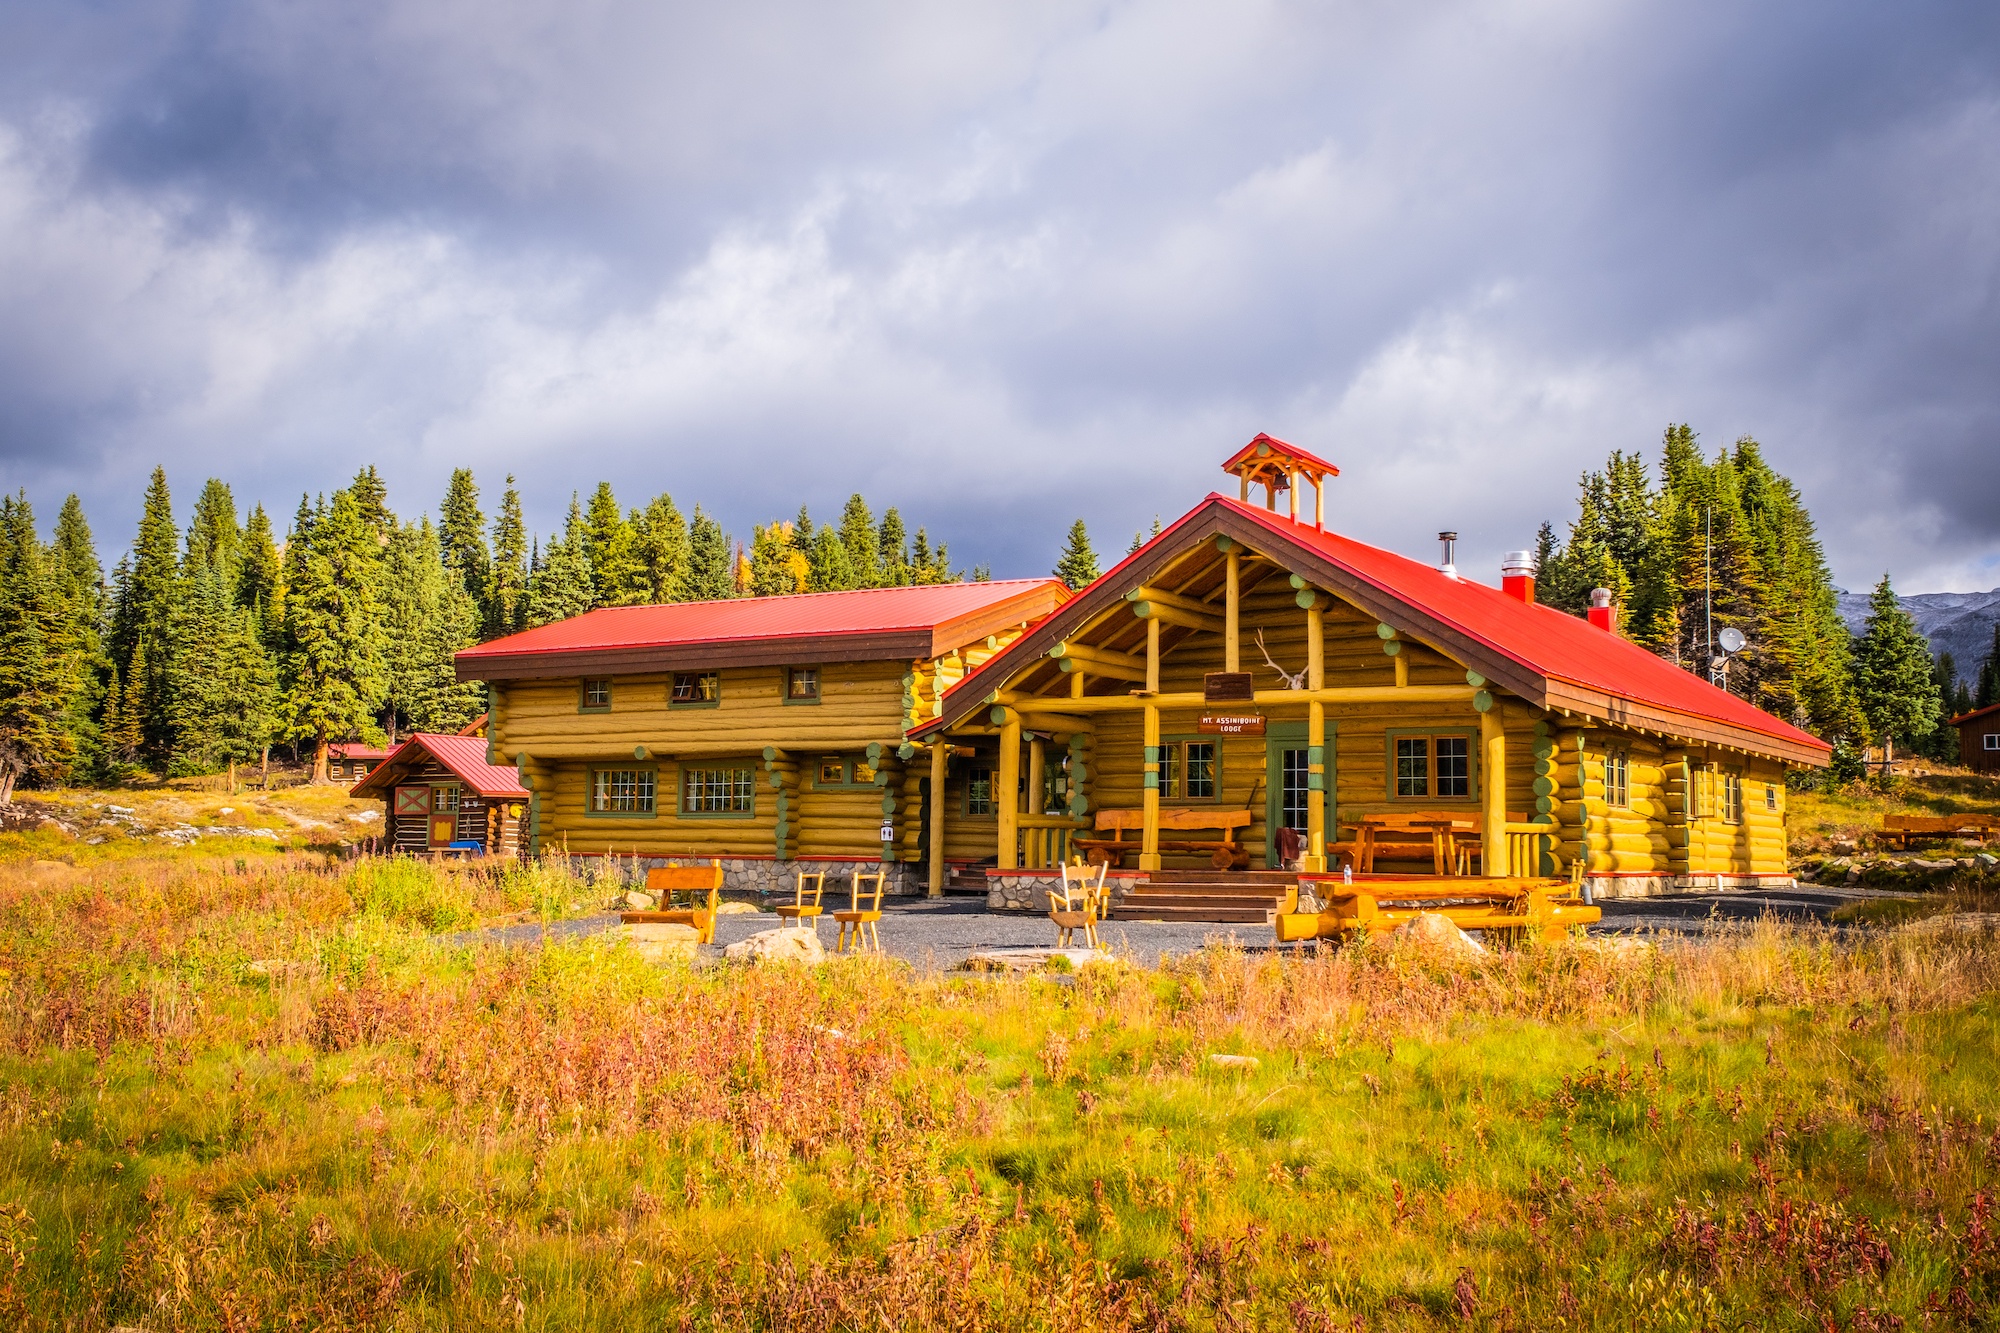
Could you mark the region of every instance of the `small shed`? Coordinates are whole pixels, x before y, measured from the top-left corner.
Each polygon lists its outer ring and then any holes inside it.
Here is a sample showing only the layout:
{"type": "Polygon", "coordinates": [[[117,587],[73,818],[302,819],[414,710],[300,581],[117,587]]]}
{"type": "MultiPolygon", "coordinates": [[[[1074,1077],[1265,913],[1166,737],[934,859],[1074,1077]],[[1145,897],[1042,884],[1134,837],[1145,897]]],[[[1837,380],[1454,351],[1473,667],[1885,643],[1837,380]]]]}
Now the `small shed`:
{"type": "Polygon", "coordinates": [[[329,777],[335,780],[358,781],[368,776],[390,755],[391,751],[358,743],[334,743],[329,745],[329,777]]]}
{"type": "Polygon", "coordinates": [[[1959,731],[1962,764],[1976,772],[1991,773],[2000,771],[2000,702],[1950,719],[1948,723],[1959,731]]]}
{"type": "Polygon", "coordinates": [[[484,738],[419,733],[411,735],[350,790],[352,796],[374,796],[385,802],[384,849],[417,855],[442,850],[454,845],[492,855],[519,856],[521,847],[520,833],[530,797],[513,768],[488,763],[484,738]]]}

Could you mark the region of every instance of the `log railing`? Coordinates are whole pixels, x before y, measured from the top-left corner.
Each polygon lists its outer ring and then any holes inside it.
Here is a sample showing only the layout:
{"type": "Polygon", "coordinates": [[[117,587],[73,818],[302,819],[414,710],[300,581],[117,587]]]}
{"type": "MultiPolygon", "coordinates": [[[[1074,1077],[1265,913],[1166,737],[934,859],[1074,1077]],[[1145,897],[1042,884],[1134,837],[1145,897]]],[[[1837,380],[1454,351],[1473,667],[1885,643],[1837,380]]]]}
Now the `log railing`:
{"type": "Polygon", "coordinates": [[[1088,820],[1064,815],[1023,815],[1017,817],[1020,843],[1019,866],[1023,869],[1046,869],[1060,866],[1069,858],[1071,837],[1088,826],[1088,820]]]}
{"type": "Polygon", "coordinates": [[[1563,873],[1563,858],[1557,849],[1558,827],[1553,824],[1510,822],[1504,825],[1507,842],[1508,867],[1515,876],[1535,877],[1543,875],[1542,860],[1545,853],[1550,858],[1554,875],[1563,873]]]}

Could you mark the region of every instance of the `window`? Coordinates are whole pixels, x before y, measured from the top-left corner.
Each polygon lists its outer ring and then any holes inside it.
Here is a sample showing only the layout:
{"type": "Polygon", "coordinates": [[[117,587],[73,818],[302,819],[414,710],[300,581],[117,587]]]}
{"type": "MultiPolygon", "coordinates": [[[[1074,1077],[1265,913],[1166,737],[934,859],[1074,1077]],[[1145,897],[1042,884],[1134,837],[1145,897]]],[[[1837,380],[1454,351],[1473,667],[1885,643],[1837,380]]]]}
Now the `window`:
{"type": "Polygon", "coordinates": [[[820,682],[817,667],[788,668],[786,702],[818,702],[820,698],[820,682]]]}
{"type": "Polygon", "coordinates": [[[635,770],[597,770],[593,772],[589,813],[594,814],[633,814],[650,815],[655,812],[655,773],[651,769],[635,770]]]}
{"type": "Polygon", "coordinates": [[[864,759],[827,756],[818,761],[815,785],[820,788],[873,788],[875,771],[864,759]]]}
{"type": "Polygon", "coordinates": [[[670,706],[690,706],[713,705],[719,703],[719,672],[678,672],[674,673],[670,701],[670,706]]]}
{"type": "Polygon", "coordinates": [[[1613,750],[1607,754],[1604,767],[1607,804],[1614,808],[1626,808],[1630,806],[1629,753],[1624,750],[1613,750]]]}
{"type": "Polygon", "coordinates": [[[1472,745],[1471,736],[1463,734],[1414,735],[1390,733],[1390,791],[1395,798],[1426,798],[1467,799],[1473,796],[1472,745]]]}
{"type": "Polygon", "coordinates": [[[685,768],[682,774],[682,813],[693,815],[715,814],[724,815],[745,815],[754,813],[752,775],[750,768],[685,768]]]}
{"type": "Polygon", "coordinates": [[[1694,817],[1699,818],[1711,818],[1715,816],[1716,771],[1713,765],[1704,765],[1693,770],[1694,792],[1694,817]]]}
{"type": "Polygon", "coordinates": [[[1740,773],[1731,771],[1721,774],[1721,817],[1725,823],[1742,823],[1743,813],[1742,779],[1740,773]]]}
{"type": "Polygon", "coordinates": [[[1219,788],[1217,746],[1213,741],[1167,740],[1160,747],[1159,789],[1162,800],[1215,800],[1219,788]]]}
{"type": "Polygon", "coordinates": [[[820,762],[818,784],[822,786],[831,785],[842,785],[846,783],[847,766],[844,760],[831,759],[820,762]]]}
{"type": "Polygon", "coordinates": [[[1988,751],[2000,751],[2000,733],[1988,733],[1983,738],[1983,748],[1988,751]]]}
{"type": "Polygon", "coordinates": [[[431,808],[434,813],[455,813],[459,807],[459,788],[455,786],[441,786],[432,789],[431,808]]]}
{"type": "Polygon", "coordinates": [[[1776,811],[1778,807],[1778,788],[1776,783],[1768,782],[1765,785],[1765,807],[1767,811],[1776,811]]]}
{"type": "Polygon", "coordinates": [[[972,768],[967,773],[966,815],[993,815],[997,813],[993,795],[994,773],[991,768],[972,768]]]}
{"type": "Polygon", "coordinates": [[[582,685],[582,709],[601,711],[611,709],[611,681],[607,679],[586,679],[582,685]]]}

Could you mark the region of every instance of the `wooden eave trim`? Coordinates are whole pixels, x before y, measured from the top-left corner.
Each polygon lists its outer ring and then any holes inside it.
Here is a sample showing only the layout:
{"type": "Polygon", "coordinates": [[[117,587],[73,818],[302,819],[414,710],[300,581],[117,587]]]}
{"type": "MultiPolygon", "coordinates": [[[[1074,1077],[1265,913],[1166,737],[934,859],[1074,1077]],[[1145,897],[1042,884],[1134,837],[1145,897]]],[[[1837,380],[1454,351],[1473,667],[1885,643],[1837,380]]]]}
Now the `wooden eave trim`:
{"type": "Polygon", "coordinates": [[[911,655],[937,658],[982,640],[992,635],[1043,619],[1065,603],[1053,588],[1036,590],[939,624],[931,633],[928,652],[911,655]]]}
{"type": "Polygon", "coordinates": [[[1551,678],[1547,707],[1582,714],[1590,722],[1643,729],[1690,742],[1720,745],[1787,763],[1812,767],[1824,767],[1831,761],[1828,753],[1811,746],[1778,738],[1738,725],[1639,702],[1571,682],[1551,678]]]}
{"type": "Polygon", "coordinates": [[[572,649],[455,659],[456,679],[461,683],[479,681],[570,678],[593,674],[626,674],[702,670],[741,666],[821,665],[845,662],[912,660],[930,655],[933,631],[923,628],[883,632],[650,645],[627,648],[572,649]]]}

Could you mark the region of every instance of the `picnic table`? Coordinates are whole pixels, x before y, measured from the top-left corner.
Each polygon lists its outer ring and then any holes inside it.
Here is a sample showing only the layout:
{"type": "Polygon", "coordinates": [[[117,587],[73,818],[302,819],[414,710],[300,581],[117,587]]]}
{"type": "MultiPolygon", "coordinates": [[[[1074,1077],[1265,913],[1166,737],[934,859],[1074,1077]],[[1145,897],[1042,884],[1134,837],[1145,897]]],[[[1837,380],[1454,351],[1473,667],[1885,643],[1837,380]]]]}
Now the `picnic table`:
{"type": "Polygon", "coordinates": [[[1983,847],[1988,834],[2000,833],[2000,816],[1981,814],[1961,814],[1944,816],[1885,815],[1881,837],[1906,851],[1912,838],[1976,838],[1983,847]]]}

